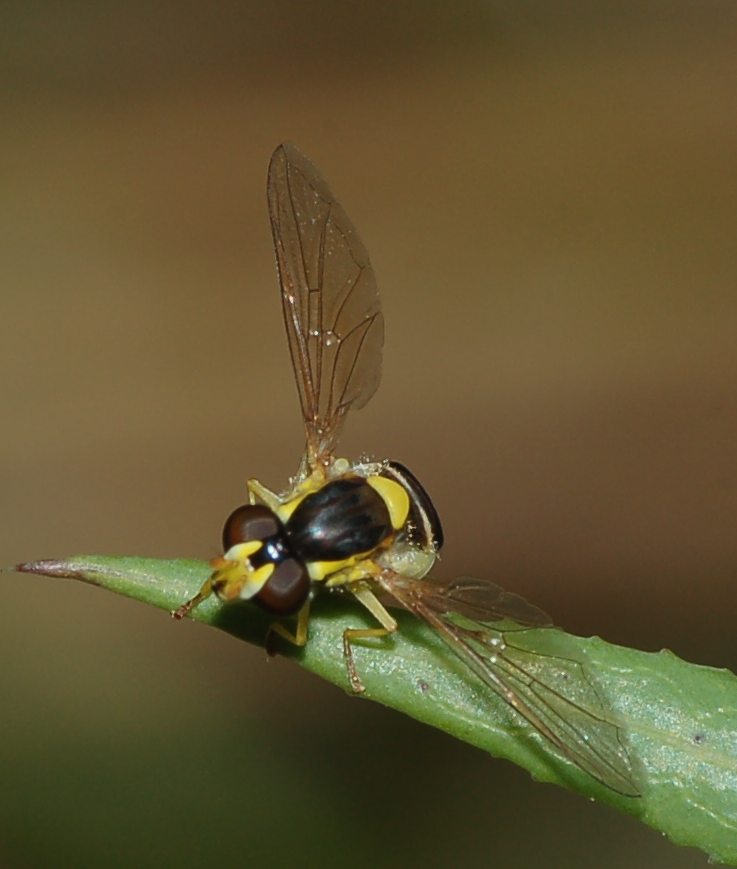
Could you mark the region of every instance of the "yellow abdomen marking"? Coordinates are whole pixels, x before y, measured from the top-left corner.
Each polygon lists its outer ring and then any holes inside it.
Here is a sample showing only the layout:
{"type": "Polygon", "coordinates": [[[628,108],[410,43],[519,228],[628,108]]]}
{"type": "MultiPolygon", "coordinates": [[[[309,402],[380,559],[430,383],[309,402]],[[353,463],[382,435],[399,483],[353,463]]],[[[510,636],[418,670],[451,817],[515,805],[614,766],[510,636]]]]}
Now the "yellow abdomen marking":
{"type": "Polygon", "coordinates": [[[401,485],[393,480],[380,476],[368,476],[366,481],[380,496],[384,501],[388,510],[392,526],[395,531],[403,527],[409,514],[410,504],[408,493],[401,485]]]}

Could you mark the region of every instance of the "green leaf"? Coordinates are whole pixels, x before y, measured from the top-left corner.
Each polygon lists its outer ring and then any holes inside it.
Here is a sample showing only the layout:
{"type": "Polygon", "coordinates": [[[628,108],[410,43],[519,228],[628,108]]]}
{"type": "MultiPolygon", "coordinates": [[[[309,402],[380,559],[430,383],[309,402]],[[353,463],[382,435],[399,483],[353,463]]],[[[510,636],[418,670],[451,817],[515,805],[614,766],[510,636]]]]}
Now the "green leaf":
{"type": "MultiPolygon", "coordinates": [[[[701,848],[714,860],[737,866],[737,678],[729,672],[685,663],[670,652],[646,653],[608,644],[598,638],[581,639],[556,630],[524,630],[525,646],[581,662],[594,679],[625,739],[641,797],[627,797],[610,790],[561,757],[511,709],[467,671],[433,631],[410,616],[399,613],[400,630],[391,637],[355,645],[355,661],[368,697],[426,722],[499,757],[506,758],[526,768],[537,779],[558,783],[635,815],[677,843],[701,848]]],[[[16,566],[21,572],[79,579],[167,610],[174,609],[197,591],[211,569],[206,563],[188,560],[169,561],[126,557],[79,556],[59,561],[41,561],[16,566]]],[[[352,604],[349,596],[321,595],[312,609],[309,641],[302,650],[280,643],[278,651],[342,688],[349,690],[342,650],[342,632],[348,627],[370,626],[363,609],[352,604]]],[[[238,638],[263,646],[271,618],[247,603],[223,604],[211,597],[192,612],[192,618],[227,631],[238,638]]]]}

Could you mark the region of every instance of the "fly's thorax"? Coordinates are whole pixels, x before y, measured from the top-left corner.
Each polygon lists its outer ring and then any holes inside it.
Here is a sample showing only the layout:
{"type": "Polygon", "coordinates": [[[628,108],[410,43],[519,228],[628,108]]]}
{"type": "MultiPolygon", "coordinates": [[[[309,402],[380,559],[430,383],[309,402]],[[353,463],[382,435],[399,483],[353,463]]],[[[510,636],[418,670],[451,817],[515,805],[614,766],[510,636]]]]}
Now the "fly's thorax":
{"type": "Polygon", "coordinates": [[[333,472],[348,467],[344,476],[333,476],[327,483],[311,490],[304,486],[278,508],[278,512],[284,522],[289,543],[304,561],[313,580],[326,582],[327,586],[353,581],[365,567],[366,577],[385,567],[416,578],[424,576],[434,564],[443,539],[439,518],[427,493],[411,472],[400,463],[364,461],[350,465],[346,460],[336,460],[331,467],[333,472]]]}
{"type": "Polygon", "coordinates": [[[387,480],[351,474],[331,481],[316,491],[299,499],[295,506],[291,503],[284,505],[284,512],[289,514],[286,524],[286,534],[291,546],[305,562],[336,563],[363,556],[367,556],[388,543],[395,533],[405,523],[409,508],[408,498],[402,487],[387,480]]]}

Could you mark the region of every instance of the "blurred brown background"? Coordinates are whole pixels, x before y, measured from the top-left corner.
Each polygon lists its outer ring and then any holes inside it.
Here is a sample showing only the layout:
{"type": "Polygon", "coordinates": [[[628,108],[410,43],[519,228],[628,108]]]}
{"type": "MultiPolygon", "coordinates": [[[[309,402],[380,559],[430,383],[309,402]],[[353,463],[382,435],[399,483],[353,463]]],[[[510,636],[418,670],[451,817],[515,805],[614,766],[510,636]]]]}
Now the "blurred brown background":
{"type": "MultiPolygon", "coordinates": [[[[571,630],[647,649],[670,648],[690,660],[737,669],[737,169],[737,15],[734,4],[501,3],[277,3],[4,4],[0,32],[2,220],[0,384],[3,405],[1,563],[84,551],[207,558],[217,551],[221,524],[252,474],[278,489],[295,469],[303,441],[279,307],[264,190],[267,162],[275,144],[292,139],[317,163],[362,234],[379,277],[387,323],[383,386],[370,406],[348,423],[343,452],[393,456],[411,467],[432,492],[446,527],[445,575],[475,572],[526,595],[571,630]]],[[[231,638],[76,584],[5,574],[3,584],[0,738],[0,863],[5,866],[408,865],[702,867],[704,856],[675,848],[631,819],[529,779],[526,774],[383,709],[353,700],[280,659],[272,662],[231,638]]]]}

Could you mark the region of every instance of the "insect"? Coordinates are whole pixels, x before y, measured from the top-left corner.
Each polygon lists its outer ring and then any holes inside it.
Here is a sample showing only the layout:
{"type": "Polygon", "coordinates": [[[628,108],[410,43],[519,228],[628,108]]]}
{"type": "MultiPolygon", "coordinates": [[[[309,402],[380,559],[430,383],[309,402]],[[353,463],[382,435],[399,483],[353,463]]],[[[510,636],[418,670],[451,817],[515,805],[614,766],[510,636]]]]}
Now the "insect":
{"type": "Polygon", "coordinates": [[[617,726],[610,721],[580,662],[523,650],[514,634],[527,627],[553,627],[547,614],[491,582],[468,578],[443,581],[426,579],[443,544],[443,530],[433,504],[420,482],[401,464],[387,460],[351,462],[335,455],[338,436],[348,412],[363,407],[374,394],[380,379],[384,324],[374,275],[367,253],[353,226],[316,168],[290,143],[275,149],[268,170],[267,194],[286,329],[306,433],[306,449],[299,470],[286,492],[278,495],[253,478],[247,482],[248,502],[231,513],[223,527],[223,555],[212,561],[213,572],[196,595],[172,613],[180,619],[213,593],[224,601],[248,598],[277,618],[271,630],[297,646],[307,643],[310,602],[318,590],[342,589],[351,592],[376,620],[377,627],[346,629],[342,640],[349,682],[355,693],[365,690],[351,652],[355,640],[392,634],[399,625],[377,594],[429,624],[477,677],[570,761],[608,787],[623,794],[637,795],[617,726]],[[295,630],[287,629],[283,617],[296,616],[295,630]]]}

